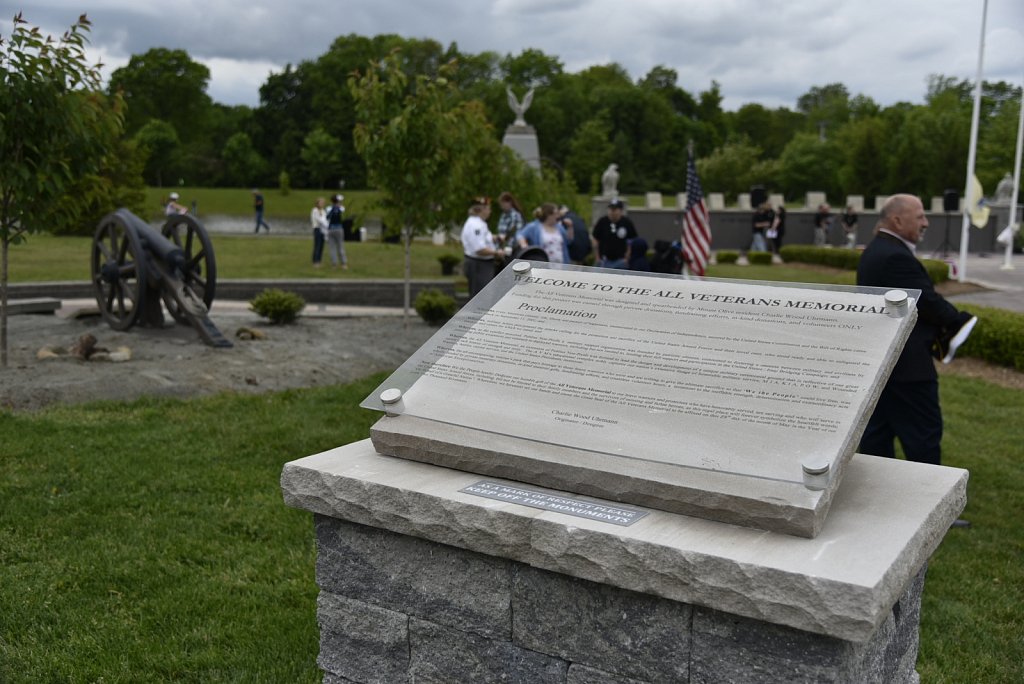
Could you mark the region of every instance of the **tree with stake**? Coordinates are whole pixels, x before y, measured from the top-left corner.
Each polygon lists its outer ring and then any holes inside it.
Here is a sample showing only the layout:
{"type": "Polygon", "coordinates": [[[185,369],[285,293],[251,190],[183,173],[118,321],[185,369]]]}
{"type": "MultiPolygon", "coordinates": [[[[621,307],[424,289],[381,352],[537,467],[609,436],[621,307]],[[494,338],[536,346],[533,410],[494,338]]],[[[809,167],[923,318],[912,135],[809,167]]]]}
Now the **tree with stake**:
{"type": "MultiPolygon", "coordinates": [[[[482,192],[487,188],[466,187],[466,167],[472,167],[476,158],[502,158],[479,103],[459,101],[453,77],[456,66],[452,63],[441,66],[436,76],[417,75],[411,83],[403,68],[400,53],[397,49],[378,63],[372,63],[365,73],[349,77],[349,87],[355,100],[357,123],[353,133],[356,149],[366,162],[371,183],[382,192],[381,206],[388,218],[401,230],[405,251],[405,280],[404,309],[409,316],[411,267],[410,249],[413,235],[463,219],[467,198],[482,192]]],[[[492,180],[482,175],[476,181],[483,184],[492,180]]]]}
{"type": "Polygon", "coordinates": [[[100,86],[100,64],[87,65],[84,47],[91,22],[83,14],[60,39],[42,35],[38,27],[29,27],[19,12],[13,19],[13,28],[9,37],[0,36],[0,156],[3,162],[0,166],[0,369],[8,365],[7,315],[9,247],[23,241],[26,235],[44,228],[42,219],[58,204],[64,212],[77,212],[76,202],[61,202],[62,194],[81,176],[94,173],[102,167],[105,156],[115,147],[123,122],[121,97],[106,96],[100,86]]]}

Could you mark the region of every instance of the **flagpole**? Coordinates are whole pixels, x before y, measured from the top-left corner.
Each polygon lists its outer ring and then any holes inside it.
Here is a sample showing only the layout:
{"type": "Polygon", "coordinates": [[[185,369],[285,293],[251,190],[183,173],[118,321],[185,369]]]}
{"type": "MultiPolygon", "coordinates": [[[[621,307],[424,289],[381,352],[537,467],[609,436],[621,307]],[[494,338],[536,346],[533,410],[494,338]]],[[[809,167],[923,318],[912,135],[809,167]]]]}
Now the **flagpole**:
{"type": "Polygon", "coordinates": [[[984,0],[980,42],[979,48],[971,128],[964,197],[965,205],[963,214],[960,247],[959,272],[958,280],[963,283],[966,279],[967,270],[966,265],[968,251],[970,220],[970,214],[973,207],[981,198],[972,197],[971,188],[975,170],[976,151],[980,112],[980,104],[982,87],[983,62],[988,0],[984,0]]]}
{"type": "Polygon", "coordinates": [[[1013,178],[1013,187],[1009,210],[1008,228],[1010,229],[1010,236],[1005,250],[1004,263],[1000,268],[1004,270],[1013,270],[1012,255],[1015,232],[1012,228],[1017,224],[1017,231],[1021,230],[1017,222],[1017,210],[1018,190],[1020,182],[1021,161],[1022,157],[1022,137],[1024,137],[1024,87],[1022,87],[1022,95],[1020,105],[1020,115],[1017,136],[1014,173],[1013,178]]]}

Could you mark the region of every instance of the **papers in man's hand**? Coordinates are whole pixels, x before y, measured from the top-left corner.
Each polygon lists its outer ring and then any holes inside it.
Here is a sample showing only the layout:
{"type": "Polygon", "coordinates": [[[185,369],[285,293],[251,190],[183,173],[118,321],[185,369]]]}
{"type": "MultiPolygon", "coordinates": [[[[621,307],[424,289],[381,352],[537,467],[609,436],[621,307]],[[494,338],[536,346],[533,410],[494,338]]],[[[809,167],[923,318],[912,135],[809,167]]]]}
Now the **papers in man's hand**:
{"type": "Polygon", "coordinates": [[[978,320],[977,316],[972,316],[956,333],[950,340],[948,350],[942,361],[945,364],[950,363],[953,359],[958,348],[967,340],[978,320]]]}

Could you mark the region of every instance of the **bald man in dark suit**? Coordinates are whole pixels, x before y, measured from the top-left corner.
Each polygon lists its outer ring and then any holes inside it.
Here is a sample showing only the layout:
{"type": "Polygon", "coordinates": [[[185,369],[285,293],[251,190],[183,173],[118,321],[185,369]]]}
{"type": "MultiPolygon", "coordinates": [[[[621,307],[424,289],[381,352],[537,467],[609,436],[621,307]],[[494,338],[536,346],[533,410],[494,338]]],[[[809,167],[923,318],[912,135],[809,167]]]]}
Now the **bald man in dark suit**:
{"type": "Polygon", "coordinates": [[[862,254],[857,271],[857,285],[921,290],[917,305],[918,319],[881,395],[863,436],[858,450],[863,453],[894,458],[894,439],[899,439],[908,460],[940,465],[943,426],[938,390],[938,378],[932,356],[932,347],[937,339],[950,337],[971,319],[971,315],[959,311],[936,292],[925,268],[915,255],[915,248],[929,225],[920,199],[912,195],[900,194],[889,198],[881,209],[877,234],[862,254]]]}

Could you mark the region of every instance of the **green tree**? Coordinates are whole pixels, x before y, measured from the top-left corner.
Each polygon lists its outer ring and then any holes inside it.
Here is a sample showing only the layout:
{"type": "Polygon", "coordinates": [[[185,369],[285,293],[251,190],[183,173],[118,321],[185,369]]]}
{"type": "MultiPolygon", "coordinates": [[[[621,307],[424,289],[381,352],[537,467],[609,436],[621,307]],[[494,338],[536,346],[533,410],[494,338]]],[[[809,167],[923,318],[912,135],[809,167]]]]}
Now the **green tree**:
{"type": "Polygon", "coordinates": [[[890,135],[884,120],[877,115],[852,121],[838,131],[837,137],[843,154],[838,179],[844,195],[859,194],[869,198],[886,193],[885,180],[880,161],[886,158],[890,145],[890,135]]]}
{"type": "Polygon", "coordinates": [[[808,126],[822,138],[828,137],[850,119],[850,97],[847,88],[841,83],[833,83],[823,86],[812,86],[808,92],[798,98],[797,109],[807,116],[808,126]]]}
{"type": "Polygon", "coordinates": [[[570,143],[570,154],[565,167],[577,178],[583,182],[582,190],[588,193],[595,194],[600,190],[600,175],[613,160],[613,147],[610,141],[611,126],[605,118],[599,117],[587,121],[576,131],[570,143]]]}
{"type": "Polygon", "coordinates": [[[168,178],[174,178],[177,165],[180,141],[174,127],[165,121],[158,119],[152,119],[135,133],[134,140],[145,160],[144,173],[147,180],[158,187],[163,187],[165,170],[168,178]]]}
{"type": "Polygon", "coordinates": [[[59,202],[51,205],[41,221],[48,231],[56,235],[75,235],[92,237],[101,218],[119,208],[126,208],[141,216],[145,216],[145,186],[143,178],[144,155],[138,149],[133,140],[120,136],[112,143],[109,153],[103,156],[99,167],[94,173],[84,173],[74,178],[64,191],[64,196],[73,198],[77,211],[66,211],[67,202],[59,202]]]}
{"type": "Polygon", "coordinates": [[[838,169],[838,158],[837,147],[832,141],[821,141],[817,133],[797,133],[787,145],[779,159],[779,177],[784,193],[789,197],[797,197],[808,191],[824,191],[828,196],[838,197],[839,193],[837,177],[838,169]]]}
{"type": "Polygon", "coordinates": [[[243,186],[251,186],[254,180],[262,176],[265,168],[265,162],[254,148],[251,140],[245,132],[238,132],[230,137],[225,144],[222,154],[225,168],[225,176],[229,184],[236,187],[243,186]]]}
{"type": "Polygon", "coordinates": [[[121,93],[127,106],[124,129],[132,135],[154,118],[171,124],[184,145],[197,139],[204,133],[211,104],[209,96],[205,93],[211,73],[206,66],[191,59],[186,51],[154,48],[141,55],[133,55],[126,66],[113,70],[108,88],[110,94],[121,93]]]}
{"type": "Polygon", "coordinates": [[[95,174],[102,168],[105,156],[112,151],[122,128],[121,103],[118,97],[106,98],[102,92],[99,66],[88,66],[84,49],[90,22],[84,14],[58,39],[42,35],[37,27],[29,28],[20,13],[14,17],[12,32],[8,38],[0,37],[0,149],[0,265],[0,367],[7,367],[7,295],[9,248],[45,225],[42,220],[59,202],[63,210],[75,215],[81,208],[74,202],[61,202],[62,194],[78,177],[95,174]]]}
{"type": "Polygon", "coordinates": [[[316,182],[318,188],[324,188],[328,177],[338,170],[341,160],[341,143],[337,138],[318,127],[311,132],[305,137],[301,155],[302,159],[309,168],[309,174],[316,182]]]}
{"type": "Polygon", "coordinates": [[[697,164],[703,187],[723,192],[729,200],[734,200],[739,192],[747,192],[754,183],[764,184],[766,179],[754,176],[753,171],[758,165],[761,154],[760,148],[745,140],[727,143],[714,150],[712,154],[699,160],[697,164]]]}
{"type": "Polygon", "coordinates": [[[443,65],[433,77],[421,73],[412,79],[403,71],[400,51],[394,51],[378,63],[372,64],[364,73],[351,76],[348,83],[355,103],[357,122],[353,134],[356,149],[365,161],[371,182],[382,194],[381,205],[390,221],[401,229],[405,248],[405,309],[408,316],[411,272],[410,250],[413,233],[432,229],[463,217],[468,195],[472,196],[474,189],[464,186],[468,175],[462,170],[494,140],[479,106],[469,106],[457,98],[453,79],[455,64],[443,65]]]}

